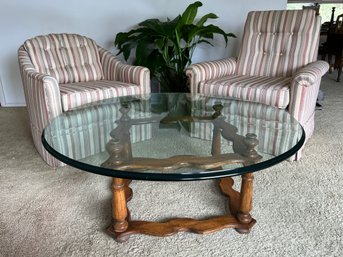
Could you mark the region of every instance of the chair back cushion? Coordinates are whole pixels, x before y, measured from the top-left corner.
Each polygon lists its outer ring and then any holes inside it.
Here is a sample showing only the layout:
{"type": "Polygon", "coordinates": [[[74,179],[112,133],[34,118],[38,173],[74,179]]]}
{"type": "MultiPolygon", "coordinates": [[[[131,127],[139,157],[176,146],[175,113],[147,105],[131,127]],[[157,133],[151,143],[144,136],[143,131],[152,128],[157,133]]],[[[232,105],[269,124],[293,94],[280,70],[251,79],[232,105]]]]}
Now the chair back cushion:
{"type": "Polygon", "coordinates": [[[249,12],[245,25],[244,30],[241,49],[239,54],[237,66],[237,74],[242,75],[271,76],[291,76],[294,71],[317,59],[321,20],[320,16],[317,17],[314,10],[307,9],[305,10],[260,11],[255,11],[249,12]]]}
{"type": "Polygon", "coordinates": [[[94,40],[75,34],[67,34],[53,34],[38,36],[28,40],[24,43],[24,47],[28,53],[35,68],[41,73],[47,74],[57,79],[58,83],[68,83],[90,81],[103,79],[104,76],[100,60],[98,48],[94,40]]]}

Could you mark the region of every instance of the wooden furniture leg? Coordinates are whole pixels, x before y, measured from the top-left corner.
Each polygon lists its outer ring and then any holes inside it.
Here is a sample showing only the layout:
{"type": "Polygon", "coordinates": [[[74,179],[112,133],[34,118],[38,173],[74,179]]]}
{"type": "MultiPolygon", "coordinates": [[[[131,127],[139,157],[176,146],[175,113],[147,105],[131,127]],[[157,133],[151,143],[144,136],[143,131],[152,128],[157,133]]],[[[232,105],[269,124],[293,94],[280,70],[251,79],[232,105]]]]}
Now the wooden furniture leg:
{"type": "Polygon", "coordinates": [[[108,228],[108,232],[113,236],[116,241],[121,243],[127,241],[132,234],[143,234],[162,237],[169,236],[181,231],[188,231],[201,234],[206,234],[215,232],[225,228],[234,228],[240,233],[249,233],[252,227],[257,222],[249,215],[252,208],[252,193],[253,175],[250,173],[243,175],[240,193],[232,188],[234,180],[230,177],[223,178],[219,180],[219,185],[221,190],[229,199],[230,214],[208,218],[203,220],[199,220],[188,218],[176,218],[163,222],[159,222],[135,220],[131,220],[129,212],[127,208],[127,201],[132,197],[132,191],[128,186],[129,180],[114,178],[112,187],[113,191],[113,200],[112,205],[113,221],[112,225],[108,228]]]}
{"type": "Polygon", "coordinates": [[[228,197],[229,206],[230,214],[235,217],[236,217],[238,222],[239,226],[234,227],[238,232],[243,234],[249,233],[251,228],[257,221],[251,217],[250,212],[252,209],[252,204],[253,182],[253,173],[248,173],[242,176],[241,192],[239,192],[233,189],[234,180],[230,177],[219,179],[219,186],[222,193],[228,197]]]}
{"type": "Polygon", "coordinates": [[[212,156],[217,156],[221,154],[221,130],[217,127],[215,123],[214,124],[213,134],[212,145],[211,152],[212,156]]]}
{"type": "Polygon", "coordinates": [[[128,222],[130,218],[129,212],[127,208],[127,203],[128,199],[131,199],[132,194],[132,190],[127,185],[131,182],[124,179],[117,178],[113,178],[112,185],[113,196],[112,203],[112,213],[113,221],[108,230],[110,234],[112,234],[116,241],[121,242],[127,241],[129,237],[128,235],[122,236],[121,237],[121,233],[125,232],[128,228],[129,224],[128,222]]]}
{"type": "Polygon", "coordinates": [[[337,60],[336,61],[337,65],[338,75],[336,81],[339,82],[340,82],[340,79],[342,71],[342,54],[336,56],[337,60]]]}
{"type": "MultiPolygon", "coordinates": [[[[132,198],[132,191],[129,187],[129,180],[117,178],[113,178],[112,188],[113,192],[112,212],[113,218],[113,223],[108,230],[117,242],[123,242],[127,240],[131,234],[143,234],[155,236],[169,236],[181,231],[190,231],[195,233],[204,234],[211,233],[226,228],[234,228],[241,233],[249,233],[251,228],[256,222],[250,215],[252,207],[253,179],[252,173],[242,174],[242,183],[240,192],[233,189],[233,179],[229,177],[220,179],[219,184],[221,190],[229,199],[230,214],[199,220],[188,218],[174,218],[164,222],[159,222],[135,220],[131,220],[129,212],[127,208],[127,202],[132,198]]],[[[244,165],[248,165],[257,161],[261,158],[254,149],[258,142],[255,134],[247,134],[245,137],[237,134],[237,128],[225,122],[224,117],[221,117],[221,110],[223,106],[217,103],[214,107],[215,112],[211,118],[214,126],[211,152],[213,156],[207,159],[197,157],[181,156],[177,156],[167,159],[157,160],[158,164],[156,168],[160,170],[164,167],[161,163],[166,163],[166,169],[175,168],[179,162],[183,165],[190,164],[194,166],[198,163],[204,169],[211,170],[211,167],[216,167],[225,165],[227,163],[241,163],[244,165]],[[224,155],[221,154],[221,136],[228,140],[233,142],[234,154],[229,154],[223,161],[224,155]],[[215,159],[215,163],[208,162],[215,159]]],[[[121,121],[116,129],[112,131],[111,138],[106,150],[110,153],[110,158],[102,165],[106,167],[118,168],[122,165],[129,166],[131,171],[138,167],[138,170],[145,169],[157,162],[150,159],[144,160],[132,157],[129,128],[130,130],[130,120],[127,114],[129,108],[122,108],[121,111],[123,115],[121,121]],[[140,161],[144,163],[137,163],[140,161]]]]}
{"type": "MultiPolygon", "coordinates": [[[[237,213],[237,217],[239,221],[245,224],[249,224],[252,220],[250,213],[252,209],[252,205],[253,185],[253,179],[254,177],[252,173],[248,173],[243,175],[242,176],[242,182],[241,186],[240,199],[239,212],[237,213]]],[[[237,231],[240,233],[249,233],[251,228],[247,229],[242,229],[238,228],[237,231]]]]}
{"type": "Polygon", "coordinates": [[[332,54],[330,53],[329,52],[328,57],[329,71],[327,72],[331,74],[333,70],[333,66],[334,66],[332,63],[332,54]]]}

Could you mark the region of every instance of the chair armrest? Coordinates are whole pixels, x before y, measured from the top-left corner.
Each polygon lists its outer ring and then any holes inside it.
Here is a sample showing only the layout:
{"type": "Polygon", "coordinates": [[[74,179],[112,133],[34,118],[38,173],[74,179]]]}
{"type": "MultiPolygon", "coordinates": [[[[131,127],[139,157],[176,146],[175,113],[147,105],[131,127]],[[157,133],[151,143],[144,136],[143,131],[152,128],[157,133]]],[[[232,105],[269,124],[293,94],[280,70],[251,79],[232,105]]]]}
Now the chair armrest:
{"type": "Polygon", "coordinates": [[[215,61],[203,62],[195,64],[190,65],[186,70],[186,75],[188,79],[190,90],[191,93],[198,93],[198,86],[201,81],[203,81],[230,75],[235,73],[237,63],[236,58],[229,58],[215,61]]]}
{"type": "Polygon", "coordinates": [[[293,76],[293,80],[297,83],[303,86],[311,86],[327,72],[329,68],[329,64],[327,62],[323,61],[317,61],[309,64],[295,72],[293,76]]]}
{"type": "Polygon", "coordinates": [[[290,102],[288,108],[289,113],[303,125],[307,122],[314,113],[319,90],[321,81],[321,77],[328,71],[329,67],[328,63],[324,61],[318,61],[311,63],[295,72],[291,81],[290,96],[290,102]]]}
{"type": "Polygon", "coordinates": [[[58,83],[56,79],[48,75],[37,72],[30,59],[26,51],[21,47],[18,51],[18,59],[20,71],[22,79],[23,85],[26,101],[27,108],[29,113],[31,125],[40,131],[43,130],[50,120],[62,113],[60,92],[58,83]]]}
{"type": "Polygon", "coordinates": [[[123,82],[136,84],[141,86],[141,94],[148,94],[151,92],[150,83],[150,73],[149,69],[145,67],[139,66],[130,65],[122,63],[116,56],[109,51],[103,48],[99,47],[100,58],[103,69],[104,75],[106,80],[115,80],[123,82]]]}

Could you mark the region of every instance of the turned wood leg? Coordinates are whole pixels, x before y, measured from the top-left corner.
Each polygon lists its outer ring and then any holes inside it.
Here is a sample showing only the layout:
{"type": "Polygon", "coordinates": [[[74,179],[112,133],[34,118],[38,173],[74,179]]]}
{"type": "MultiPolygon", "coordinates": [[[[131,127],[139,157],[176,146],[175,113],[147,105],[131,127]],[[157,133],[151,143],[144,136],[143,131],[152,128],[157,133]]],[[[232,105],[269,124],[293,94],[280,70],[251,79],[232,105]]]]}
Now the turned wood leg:
{"type": "Polygon", "coordinates": [[[339,57],[338,64],[338,73],[337,80],[335,81],[340,82],[340,79],[342,71],[342,57],[339,56],[338,59],[339,57]]]}
{"type": "Polygon", "coordinates": [[[113,222],[113,230],[118,233],[119,232],[124,232],[128,227],[128,222],[127,220],[128,214],[126,196],[127,192],[126,188],[127,186],[127,182],[123,179],[117,178],[113,178],[112,188],[113,192],[112,208],[113,222]]]}
{"type": "MultiPolygon", "coordinates": [[[[253,178],[254,178],[252,173],[248,173],[243,175],[242,176],[241,193],[240,199],[239,210],[237,216],[238,220],[242,223],[249,224],[252,220],[252,216],[251,218],[250,212],[252,209],[252,204],[253,184],[253,178]]],[[[251,229],[247,230],[243,229],[238,229],[236,230],[240,233],[249,233],[251,229]]]]}
{"type": "Polygon", "coordinates": [[[212,121],[214,126],[213,129],[213,135],[211,152],[212,156],[216,156],[221,154],[221,132],[220,123],[223,119],[218,118],[221,116],[221,110],[223,109],[223,105],[219,104],[215,104],[212,108],[216,111],[215,112],[212,116],[214,119],[214,121],[212,121]]]}
{"type": "Polygon", "coordinates": [[[221,154],[221,130],[216,127],[213,130],[213,134],[212,145],[211,152],[212,156],[217,156],[221,154]]]}
{"type": "Polygon", "coordinates": [[[332,71],[332,65],[333,67],[332,62],[332,54],[329,54],[328,57],[329,71],[328,71],[331,75],[332,71]]]}

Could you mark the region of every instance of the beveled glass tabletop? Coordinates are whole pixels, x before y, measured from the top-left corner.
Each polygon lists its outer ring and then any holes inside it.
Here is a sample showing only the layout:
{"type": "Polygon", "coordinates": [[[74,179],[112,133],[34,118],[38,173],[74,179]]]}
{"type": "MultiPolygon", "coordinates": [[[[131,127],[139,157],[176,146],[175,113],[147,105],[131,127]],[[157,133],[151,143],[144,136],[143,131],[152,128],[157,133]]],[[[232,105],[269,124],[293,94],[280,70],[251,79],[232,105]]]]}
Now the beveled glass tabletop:
{"type": "Polygon", "coordinates": [[[171,181],[209,179],[239,175],[264,169],[283,161],[295,154],[304,143],[305,134],[302,127],[287,111],[256,103],[240,101],[232,99],[189,94],[185,93],[165,93],[122,97],[105,100],[64,113],[53,120],[45,129],[42,136],[43,145],[54,157],[71,166],[93,173],[114,177],[130,179],[171,181]]]}

